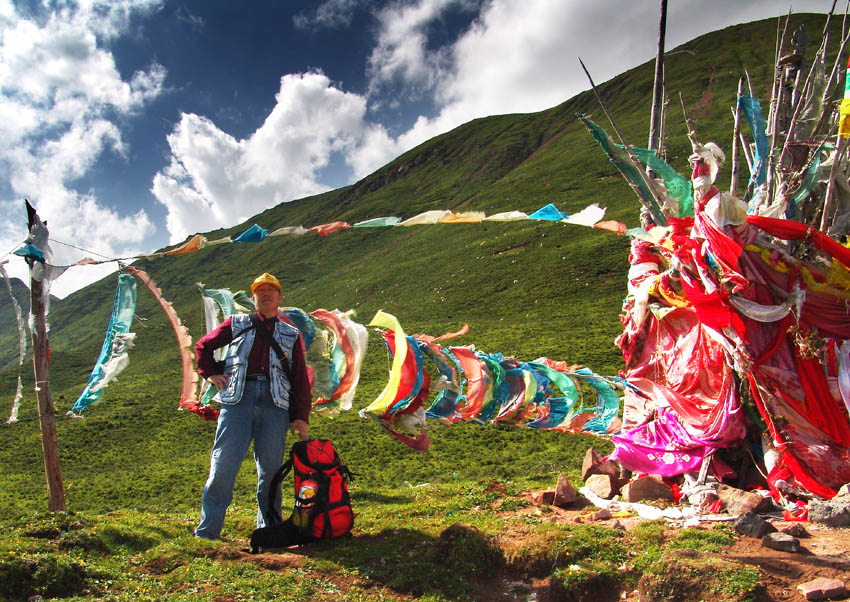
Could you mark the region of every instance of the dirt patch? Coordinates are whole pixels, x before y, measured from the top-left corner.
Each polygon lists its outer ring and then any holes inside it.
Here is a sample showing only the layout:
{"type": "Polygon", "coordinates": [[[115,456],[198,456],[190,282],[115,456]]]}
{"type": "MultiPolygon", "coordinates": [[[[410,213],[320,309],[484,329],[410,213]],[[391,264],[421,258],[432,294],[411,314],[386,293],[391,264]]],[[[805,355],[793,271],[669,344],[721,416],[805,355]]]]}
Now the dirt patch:
{"type": "Polygon", "coordinates": [[[239,561],[252,562],[270,570],[280,570],[292,568],[301,568],[304,563],[304,558],[303,554],[284,551],[283,550],[277,553],[264,553],[252,554],[247,549],[239,549],[227,547],[222,547],[211,551],[206,555],[210,558],[218,560],[239,561]]]}
{"type": "MultiPolygon", "coordinates": [[[[802,523],[809,537],[800,537],[801,551],[796,553],[778,551],[763,546],[760,540],[738,535],[734,543],[717,556],[744,566],[757,567],[761,574],[760,583],[765,589],[763,600],[777,601],[788,600],[803,600],[797,586],[820,577],[842,580],[850,588],[850,529],[836,529],[809,523],[802,523]]],[[[505,519],[515,516],[534,516],[541,521],[563,524],[598,524],[603,526],[619,528],[629,531],[647,520],[631,513],[615,513],[612,518],[600,521],[592,521],[592,508],[576,508],[564,509],[552,506],[531,505],[514,511],[498,513],[505,519]]],[[[513,528],[500,534],[500,544],[506,551],[526,544],[529,534],[526,529],[513,528]]],[[[551,602],[558,599],[550,590],[548,578],[533,580],[538,602],[551,602]]],[[[621,593],[621,599],[635,602],[640,599],[637,591],[621,593]]],[[[771,522],[779,531],[796,523],[778,520],[771,522]]],[[[672,525],[666,535],[674,536],[677,528],[672,525]]],[[[702,522],[701,527],[711,528],[712,522],[702,522]]],[[[850,595],[846,595],[838,600],[850,600],[850,595]]]]}
{"type": "MultiPolygon", "coordinates": [[[[850,532],[846,529],[836,529],[805,523],[805,527],[811,537],[801,539],[801,552],[791,553],[773,550],[762,546],[760,540],[747,537],[739,537],[734,544],[724,553],[727,558],[752,566],[756,566],[760,569],[770,600],[798,600],[802,597],[797,589],[797,585],[822,577],[841,580],[850,586],[850,532]]],[[[792,524],[782,521],[772,523],[780,530],[792,524]]],[[[850,599],[850,596],[844,596],[843,600],[850,599]]]]}

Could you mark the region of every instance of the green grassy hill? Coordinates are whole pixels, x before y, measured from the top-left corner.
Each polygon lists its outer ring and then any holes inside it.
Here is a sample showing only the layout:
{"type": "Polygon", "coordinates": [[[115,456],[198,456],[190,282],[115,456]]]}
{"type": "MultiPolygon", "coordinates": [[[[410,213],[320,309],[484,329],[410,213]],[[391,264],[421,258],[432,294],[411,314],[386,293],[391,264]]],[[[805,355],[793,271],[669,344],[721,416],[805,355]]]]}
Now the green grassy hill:
{"type": "MultiPolygon", "coordinates": [[[[614,345],[627,268],[628,239],[577,225],[522,222],[346,230],[324,238],[278,236],[259,243],[214,246],[189,255],[138,262],[157,282],[196,340],[203,332],[203,310],[196,284],[246,290],[256,273],[274,272],[283,283],[284,303],[303,308],[354,309],[363,324],[379,309],[395,314],[408,332],[442,334],[469,323],[469,333],[457,342],[531,361],[540,356],[582,364],[602,374],[616,375],[622,361],[614,345]]],[[[155,559],[182,571],[182,584],[198,580],[220,584],[194,593],[178,587],[151,590],[151,599],[213,598],[228,583],[238,582],[232,567],[201,546],[187,537],[198,513],[214,426],[178,409],[181,370],[174,334],[151,295],[140,285],[130,366],[105,390],[102,404],[86,409],[83,420],[62,417],[79,395],[97,358],[111,310],[116,278],[112,275],[62,300],[50,312],[51,390],[57,409],[60,452],[71,519],[32,517],[47,505],[30,364],[25,364],[25,394],[19,424],[0,427],[0,518],[9,521],[11,536],[0,540],[0,577],[12,567],[1,559],[6,550],[23,558],[62,549],[72,550],[71,558],[105,558],[87,572],[79,589],[101,599],[144,599],[138,566],[155,559]],[[75,520],[91,542],[61,546],[75,520]],[[193,574],[189,558],[204,554],[209,573],[193,574]],[[45,523],[58,536],[38,539],[28,525],[45,523]]],[[[372,551],[359,559],[356,544],[321,553],[286,592],[261,588],[257,598],[301,599],[305,582],[353,571],[387,595],[426,594],[435,599],[475,597],[478,586],[472,577],[451,588],[442,577],[397,583],[387,572],[414,560],[390,557],[422,537],[428,550],[445,527],[460,520],[494,535],[506,526],[480,510],[521,503],[520,491],[552,485],[560,472],[578,484],[581,458],[590,444],[606,452],[610,443],[589,437],[496,426],[431,426],[432,450],[419,456],[355,414],[383,389],[389,364],[381,341],[372,333],[354,410],[335,419],[313,418],[312,435],[332,439],[358,477],[353,489],[360,536],[369,538],[372,551]]],[[[406,218],[428,209],[531,212],[550,202],[570,214],[594,202],[609,208],[606,217],[637,226],[638,201],[574,116],[583,111],[613,133],[590,91],[535,114],[493,116],[476,120],[418,146],[354,185],[274,207],[232,228],[206,233],[209,239],[238,234],[255,222],[266,229],[395,215],[406,218]]],[[[674,100],[681,89],[699,139],[731,149],[731,114],[738,78],[747,66],[758,97],[767,98],[773,66],[776,20],[732,27],[697,39],[669,52],[667,62],[668,91],[674,100]]],[[[651,61],[599,86],[628,141],[645,146],[654,66],[651,61]]],[[[255,476],[249,459],[240,474],[225,537],[245,537],[251,530],[255,476]]],[[[0,415],[7,416],[17,372],[9,319],[0,320],[0,415]]],[[[690,149],[677,101],[673,100],[667,122],[669,163],[685,175],[690,149]]],[[[811,38],[824,27],[821,16],[794,16],[792,28],[806,20],[811,38]]],[[[564,69],[580,69],[574,57],[565,57],[564,69]]],[[[318,600],[334,589],[315,585],[318,600]]],[[[341,599],[377,599],[378,590],[366,595],[341,599]]],[[[582,57],[593,72],[593,56],[582,57]]],[[[1,319],[11,309],[0,303],[1,319]]],[[[728,183],[728,165],[719,180],[728,183]]],[[[60,563],[55,571],[75,571],[60,563]]],[[[539,520],[520,528],[537,529],[539,520]]]]}

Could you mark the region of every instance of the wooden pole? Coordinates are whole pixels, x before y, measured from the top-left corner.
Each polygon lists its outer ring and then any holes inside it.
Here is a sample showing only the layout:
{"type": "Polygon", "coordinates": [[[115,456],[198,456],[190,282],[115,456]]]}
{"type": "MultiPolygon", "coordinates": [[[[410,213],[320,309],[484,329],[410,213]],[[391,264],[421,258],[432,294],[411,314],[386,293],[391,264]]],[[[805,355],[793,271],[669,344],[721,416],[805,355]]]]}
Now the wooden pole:
{"type": "Polygon", "coordinates": [[[658,43],[654,78],[653,95],[649,133],[648,147],[651,151],[660,149],[659,139],[659,135],[663,97],[663,75],[666,26],[667,4],[667,0],[661,0],[661,13],[659,27],[658,43]]]}
{"type": "Polygon", "coordinates": [[[59,457],[55,417],[55,411],[50,394],[47,352],[48,354],[48,343],[45,318],[44,289],[41,281],[31,278],[31,309],[33,324],[32,331],[33,359],[40,428],[42,439],[42,447],[48,492],[48,511],[64,511],[66,507],[59,457]]]}
{"type": "Polygon", "coordinates": [[[680,90],[679,96],[687,131],[687,135],[692,145],[692,148],[695,152],[699,143],[698,142],[695,136],[695,131],[692,120],[690,118],[685,105],[682,93],[680,90]]]}
{"type": "Polygon", "coordinates": [[[761,203],[768,206],[772,202],[774,183],[774,172],[776,140],[779,132],[779,123],[785,98],[783,81],[785,68],[780,64],[791,14],[790,9],[778,44],[777,57],[775,67],[774,85],[769,122],[769,139],[767,157],[767,172],[766,193],[761,203]]]}
{"type": "Polygon", "coordinates": [[[730,194],[735,198],[736,192],[738,176],[738,153],[739,139],[741,127],[740,123],[741,119],[741,110],[739,101],[743,95],[743,78],[739,78],[735,110],[732,151],[732,161],[730,189],[730,194]]]}
{"type": "Polygon", "coordinates": [[[661,117],[659,125],[658,142],[659,142],[657,152],[658,156],[663,157],[665,152],[665,139],[666,127],[667,107],[669,103],[669,98],[667,97],[666,86],[666,74],[662,83],[662,94],[661,117]]]}
{"type": "Polygon", "coordinates": [[[839,164],[845,151],[847,139],[839,135],[836,148],[835,155],[831,169],[824,201],[823,210],[819,229],[823,232],[828,234],[827,227],[833,204],[832,199],[835,194],[836,180],[836,168],[839,164]]]}

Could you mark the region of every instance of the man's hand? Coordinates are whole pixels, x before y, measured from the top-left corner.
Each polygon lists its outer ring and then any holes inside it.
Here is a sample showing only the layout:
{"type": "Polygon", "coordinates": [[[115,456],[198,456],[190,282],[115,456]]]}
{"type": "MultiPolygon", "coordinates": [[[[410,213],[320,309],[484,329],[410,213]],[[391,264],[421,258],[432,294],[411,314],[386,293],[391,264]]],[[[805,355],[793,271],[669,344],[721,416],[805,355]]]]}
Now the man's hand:
{"type": "Polygon", "coordinates": [[[309,427],[307,422],[301,419],[295,419],[290,425],[290,429],[293,434],[297,431],[298,435],[301,440],[308,440],[308,431],[309,427]]]}
{"type": "Polygon", "coordinates": [[[220,391],[222,391],[226,389],[228,385],[228,379],[225,375],[221,374],[212,375],[206,379],[211,383],[220,391]]]}

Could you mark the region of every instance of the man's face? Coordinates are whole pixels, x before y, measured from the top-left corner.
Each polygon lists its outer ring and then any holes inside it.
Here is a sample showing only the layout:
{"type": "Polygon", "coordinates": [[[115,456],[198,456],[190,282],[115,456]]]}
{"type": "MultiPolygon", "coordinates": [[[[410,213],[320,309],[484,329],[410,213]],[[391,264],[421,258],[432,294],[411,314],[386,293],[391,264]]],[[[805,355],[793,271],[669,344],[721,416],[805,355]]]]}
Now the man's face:
{"type": "Polygon", "coordinates": [[[282,300],[282,296],[279,290],[274,286],[270,284],[261,284],[254,290],[253,297],[255,306],[258,312],[266,318],[275,316],[278,308],[282,300]]]}

